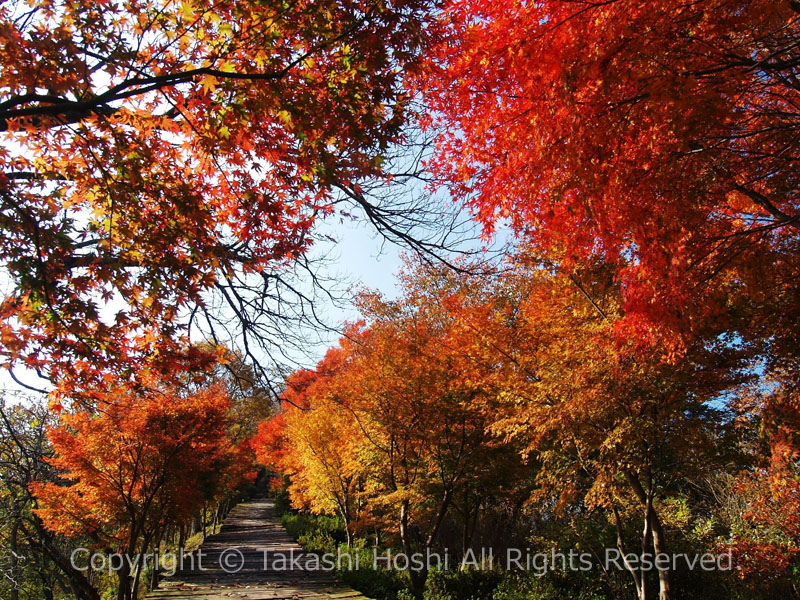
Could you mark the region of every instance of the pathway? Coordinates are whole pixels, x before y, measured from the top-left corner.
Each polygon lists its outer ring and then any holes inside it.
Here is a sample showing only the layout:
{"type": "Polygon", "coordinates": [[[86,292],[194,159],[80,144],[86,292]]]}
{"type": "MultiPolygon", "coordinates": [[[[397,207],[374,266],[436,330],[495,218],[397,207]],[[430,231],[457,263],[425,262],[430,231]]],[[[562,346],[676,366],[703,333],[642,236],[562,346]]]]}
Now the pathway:
{"type": "Polygon", "coordinates": [[[367,597],[338,582],[332,573],[313,568],[317,560],[314,555],[304,552],[300,546],[292,540],[277,518],[272,500],[261,499],[237,505],[227,517],[219,533],[208,537],[199,550],[184,558],[183,567],[171,577],[162,578],[159,588],[146,596],[148,600],[368,600],[367,597]]]}

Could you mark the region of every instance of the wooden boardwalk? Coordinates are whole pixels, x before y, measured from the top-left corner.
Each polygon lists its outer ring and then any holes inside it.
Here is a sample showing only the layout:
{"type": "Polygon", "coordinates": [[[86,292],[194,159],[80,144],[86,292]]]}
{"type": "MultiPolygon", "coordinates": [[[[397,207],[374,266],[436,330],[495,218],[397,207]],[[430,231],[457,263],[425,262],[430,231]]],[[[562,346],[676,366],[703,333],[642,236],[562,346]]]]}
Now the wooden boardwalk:
{"type": "Polygon", "coordinates": [[[208,537],[199,550],[184,558],[183,567],[172,576],[163,578],[158,589],[147,595],[147,600],[330,600],[334,599],[369,600],[367,597],[338,582],[332,572],[314,568],[318,560],[314,555],[305,552],[289,536],[277,519],[272,500],[254,500],[235,507],[227,517],[219,533],[208,537]]]}

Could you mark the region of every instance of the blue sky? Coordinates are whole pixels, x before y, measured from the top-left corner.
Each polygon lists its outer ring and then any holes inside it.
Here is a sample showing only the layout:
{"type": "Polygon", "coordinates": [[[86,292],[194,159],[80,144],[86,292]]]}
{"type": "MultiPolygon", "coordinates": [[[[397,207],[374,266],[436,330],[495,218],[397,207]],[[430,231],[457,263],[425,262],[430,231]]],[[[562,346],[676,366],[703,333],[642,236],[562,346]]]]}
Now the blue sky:
{"type": "Polygon", "coordinates": [[[349,279],[371,289],[377,289],[387,296],[392,297],[397,294],[396,275],[401,266],[400,254],[402,250],[397,245],[387,242],[375,232],[373,228],[362,220],[354,222],[333,223],[324,225],[338,241],[331,247],[333,264],[329,270],[333,273],[340,273],[349,279]]]}

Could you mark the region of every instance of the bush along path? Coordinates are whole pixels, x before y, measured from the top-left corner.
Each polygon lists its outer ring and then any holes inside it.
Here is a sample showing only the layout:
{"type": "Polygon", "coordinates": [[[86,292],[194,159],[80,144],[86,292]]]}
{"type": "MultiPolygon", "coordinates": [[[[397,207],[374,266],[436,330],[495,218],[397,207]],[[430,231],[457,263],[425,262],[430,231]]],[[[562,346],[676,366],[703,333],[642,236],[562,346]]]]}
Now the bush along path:
{"type": "MultiPolygon", "coordinates": [[[[163,575],[158,589],[147,595],[148,600],[226,600],[238,598],[253,600],[298,600],[302,599],[327,600],[331,599],[370,600],[365,596],[340,583],[331,571],[318,568],[319,562],[315,554],[305,551],[292,540],[277,518],[272,500],[259,499],[240,504],[230,512],[219,533],[208,537],[198,550],[183,557],[173,575],[163,575]]],[[[164,569],[168,573],[173,565],[165,556],[164,569]]]]}

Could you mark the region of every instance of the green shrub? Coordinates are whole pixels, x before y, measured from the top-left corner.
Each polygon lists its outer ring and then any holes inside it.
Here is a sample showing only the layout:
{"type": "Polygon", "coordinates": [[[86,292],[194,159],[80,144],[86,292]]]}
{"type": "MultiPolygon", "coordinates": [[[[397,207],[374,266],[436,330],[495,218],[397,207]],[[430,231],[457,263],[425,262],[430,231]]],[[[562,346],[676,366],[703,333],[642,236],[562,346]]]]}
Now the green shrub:
{"type": "Polygon", "coordinates": [[[288,532],[290,536],[303,546],[307,550],[320,553],[335,552],[338,546],[345,538],[344,528],[341,520],[335,517],[320,515],[312,515],[297,513],[285,513],[281,518],[281,522],[288,532]]]}
{"type": "Polygon", "coordinates": [[[370,598],[377,600],[401,600],[414,597],[406,595],[408,582],[407,578],[404,574],[394,571],[390,571],[362,566],[366,563],[362,561],[359,570],[343,570],[339,572],[339,576],[342,581],[370,598]]]}
{"type": "Polygon", "coordinates": [[[424,592],[423,600],[486,600],[492,597],[492,593],[502,579],[501,573],[485,570],[470,569],[468,570],[444,571],[434,570],[429,573],[424,592]]]}
{"type": "Polygon", "coordinates": [[[571,586],[567,587],[545,576],[541,577],[528,573],[507,573],[499,584],[492,595],[485,597],[494,600],[602,600],[606,597],[592,590],[586,589],[575,589],[571,586]]]}
{"type": "Polygon", "coordinates": [[[287,514],[297,513],[291,508],[291,504],[288,491],[285,486],[275,493],[274,505],[276,514],[279,518],[287,514]]]}

